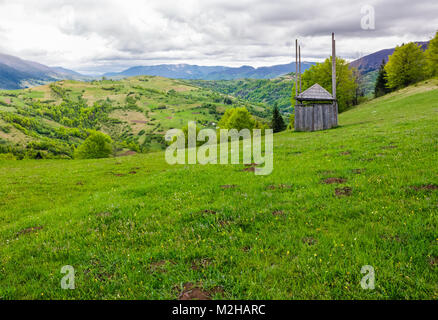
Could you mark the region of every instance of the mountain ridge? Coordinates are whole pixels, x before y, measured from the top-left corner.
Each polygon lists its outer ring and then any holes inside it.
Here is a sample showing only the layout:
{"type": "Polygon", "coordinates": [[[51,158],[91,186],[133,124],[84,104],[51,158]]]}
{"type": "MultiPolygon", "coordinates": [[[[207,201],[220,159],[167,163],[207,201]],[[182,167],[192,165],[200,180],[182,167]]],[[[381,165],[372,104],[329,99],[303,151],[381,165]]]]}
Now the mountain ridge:
{"type": "MultiPolygon", "coordinates": [[[[358,59],[351,62],[349,66],[357,68],[362,75],[366,74],[373,71],[378,70],[383,60],[388,61],[388,57],[393,54],[395,48],[386,49],[380,50],[362,57],[358,59]]],[[[415,43],[421,46],[424,51],[428,48],[429,41],[418,41],[413,43],[415,43]]]]}
{"type": "MultiPolygon", "coordinates": [[[[120,72],[106,73],[102,76],[110,78],[122,78],[126,77],[147,75],[152,76],[159,76],[176,79],[197,80],[233,80],[246,78],[263,79],[275,78],[295,71],[295,63],[293,63],[269,66],[265,66],[256,68],[251,66],[246,65],[238,67],[212,66],[203,66],[187,64],[165,64],[149,66],[135,66],[120,72]]],[[[302,62],[302,69],[303,72],[316,63],[314,62],[302,62]]]]}

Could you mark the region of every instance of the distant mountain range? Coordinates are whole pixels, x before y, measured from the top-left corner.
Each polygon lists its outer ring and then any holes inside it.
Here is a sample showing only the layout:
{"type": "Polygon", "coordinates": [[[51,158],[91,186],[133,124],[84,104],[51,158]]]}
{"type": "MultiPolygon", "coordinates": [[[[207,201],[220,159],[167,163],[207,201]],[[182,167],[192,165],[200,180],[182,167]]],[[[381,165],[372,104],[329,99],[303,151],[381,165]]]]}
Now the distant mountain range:
{"type": "MultiPolygon", "coordinates": [[[[258,79],[264,79],[275,78],[295,71],[296,69],[295,63],[289,63],[291,64],[286,64],[255,68],[250,66],[235,67],[213,66],[203,66],[184,64],[167,64],[151,66],[140,66],[132,67],[124,71],[117,73],[107,73],[103,75],[108,78],[119,78],[142,75],[161,76],[169,78],[195,80],[231,80],[247,78],[258,79]]],[[[316,63],[313,62],[302,62],[302,73],[316,63]]]]}
{"type": "MultiPolygon", "coordinates": [[[[390,49],[385,49],[365,56],[361,58],[350,63],[350,66],[357,68],[362,75],[366,74],[370,72],[378,70],[383,60],[388,61],[388,57],[394,53],[395,47],[390,49]]],[[[425,42],[415,42],[421,46],[424,51],[428,48],[429,40],[425,42]]]]}
{"type": "MultiPolygon", "coordinates": [[[[186,64],[165,64],[150,66],[136,66],[117,73],[107,73],[103,75],[108,78],[117,79],[133,76],[147,75],[178,79],[199,80],[232,80],[248,78],[249,79],[270,79],[285,75],[296,71],[295,63],[284,64],[257,68],[249,66],[234,67],[216,66],[202,66],[186,64]]],[[[96,77],[88,77],[72,70],[66,69],[62,67],[50,67],[34,62],[21,59],[10,55],[0,54],[0,89],[17,89],[30,87],[60,80],[70,79],[77,80],[90,80],[98,78],[96,77]]],[[[388,56],[393,53],[395,48],[381,50],[363,57],[350,63],[350,66],[357,68],[361,74],[365,76],[374,72],[378,69],[383,59],[388,60],[388,56]]],[[[316,63],[313,62],[302,62],[302,73],[316,63]]],[[[425,50],[430,42],[416,42],[425,50]]]]}
{"type": "Polygon", "coordinates": [[[24,60],[14,56],[4,54],[0,54],[0,89],[17,89],[35,86],[55,81],[66,79],[85,80],[87,77],[73,71],[59,67],[52,68],[35,62],[24,60]]]}

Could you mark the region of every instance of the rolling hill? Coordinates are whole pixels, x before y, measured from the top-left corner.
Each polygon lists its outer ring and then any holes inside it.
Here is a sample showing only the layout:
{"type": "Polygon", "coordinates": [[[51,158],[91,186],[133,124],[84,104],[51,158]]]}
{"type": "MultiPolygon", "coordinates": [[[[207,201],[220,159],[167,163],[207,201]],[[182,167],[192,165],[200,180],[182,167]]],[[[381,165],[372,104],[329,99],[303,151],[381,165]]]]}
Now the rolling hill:
{"type": "MultiPolygon", "coordinates": [[[[438,220],[436,215],[438,202],[438,135],[438,79],[407,88],[366,103],[339,115],[340,128],[318,132],[283,132],[274,136],[274,172],[268,176],[257,176],[243,165],[167,165],[163,152],[97,160],[48,160],[0,161],[0,243],[0,299],[194,299],[193,292],[206,299],[419,299],[436,300],[438,296],[438,220]],[[61,270],[67,264],[75,269],[75,290],[61,290],[61,270]],[[374,290],[363,290],[361,284],[363,266],[374,267],[376,279],[374,290]]],[[[110,82],[101,84],[110,88],[110,82]]],[[[102,89],[94,88],[100,95],[102,89]]]]}
{"type": "Polygon", "coordinates": [[[36,86],[64,79],[71,79],[82,80],[87,79],[87,77],[73,71],[59,67],[52,68],[36,62],[24,60],[17,57],[0,53],[0,89],[18,89],[36,86]]]}
{"type": "MultiPolygon", "coordinates": [[[[393,54],[395,48],[390,48],[392,49],[387,49],[381,50],[371,54],[365,56],[350,63],[350,66],[358,69],[361,74],[365,74],[374,71],[378,70],[383,60],[388,61],[388,57],[393,54]]],[[[429,43],[429,41],[424,42],[415,42],[421,46],[423,50],[426,50],[429,43]]]]}
{"type": "Polygon", "coordinates": [[[142,76],[115,81],[109,80],[85,82],[67,80],[28,89],[11,91],[0,90],[0,153],[12,153],[19,158],[28,157],[34,158],[71,157],[75,146],[79,145],[87,136],[88,130],[99,130],[110,135],[117,145],[117,155],[129,152],[148,152],[165,148],[163,136],[169,128],[184,128],[189,120],[196,120],[199,126],[213,128],[227,108],[244,106],[254,115],[262,120],[269,115],[266,105],[248,102],[180,81],[160,77],[142,76]]]}

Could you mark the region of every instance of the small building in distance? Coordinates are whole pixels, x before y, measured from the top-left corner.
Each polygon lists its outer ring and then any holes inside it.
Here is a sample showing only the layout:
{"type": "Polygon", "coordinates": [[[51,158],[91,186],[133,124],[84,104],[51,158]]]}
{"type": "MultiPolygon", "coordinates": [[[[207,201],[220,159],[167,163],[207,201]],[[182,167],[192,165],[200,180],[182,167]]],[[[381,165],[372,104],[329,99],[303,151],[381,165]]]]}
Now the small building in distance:
{"type": "Polygon", "coordinates": [[[330,93],[318,84],[316,83],[309,88],[294,98],[299,102],[295,105],[295,131],[316,131],[329,129],[338,125],[338,110],[336,101],[330,93]]]}
{"type": "Polygon", "coordinates": [[[296,131],[316,131],[329,129],[338,126],[338,107],[336,99],[336,54],[334,33],[332,33],[332,86],[333,94],[330,93],[320,85],[316,83],[302,93],[301,90],[301,49],[298,45],[298,40],[296,40],[296,63],[299,68],[296,74],[296,94],[295,99],[297,103],[295,106],[295,122],[294,126],[296,131]]]}

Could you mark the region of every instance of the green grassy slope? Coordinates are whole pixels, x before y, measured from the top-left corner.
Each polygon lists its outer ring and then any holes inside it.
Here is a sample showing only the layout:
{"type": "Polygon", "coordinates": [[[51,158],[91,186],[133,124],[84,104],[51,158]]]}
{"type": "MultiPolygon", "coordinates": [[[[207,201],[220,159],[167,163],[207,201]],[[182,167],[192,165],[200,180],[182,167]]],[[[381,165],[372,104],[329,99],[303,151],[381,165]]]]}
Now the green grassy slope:
{"type": "Polygon", "coordinates": [[[100,299],[176,299],[189,281],[213,298],[248,299],[373,299],[438,298],[438,152],[438,91],[437,80],[371,101],[339,116],[341,127],[323,132],[307,133],[285,132],[274,136],[274,172],[266,177],[243,171],[244,165],[192,165],[170,166],[165,163],[163,153],[99,160],[0,161],[0,298],[61,299],[95,298],[100,299]],[[62,290],[60,268],[71,264],[76,270],[76,290],[62,290]],[[363,290],[360,285],[363,265],[372,265],[376,272],[376,290],[363,290]],[[324,184],[326,178],[342,178],[341,184],[324,184]]]}
{"type": "Polygon", "coordinates": [[[100,130],[110,135],[116,143],[119,151],[123,153],[127,149],[144,152],[160,150],[164,148],[163,135],[169,128],[183,128],[189,120],[196,120],[200,127],[214,127],[227,108],[245,106],[254,115],[265,118],[268,114],[266,106],[249,103],[176,80],[159,77],[147,77],[143,76],[114,81],[110,80],[89,82],[63,81],[31,89],[8,91],[0,91],[0,153],[12,152],[19,158],[26,157],[30,158],[39,157],[71,157],[74,148],[86,138],[88,129],[100,130]]]}

